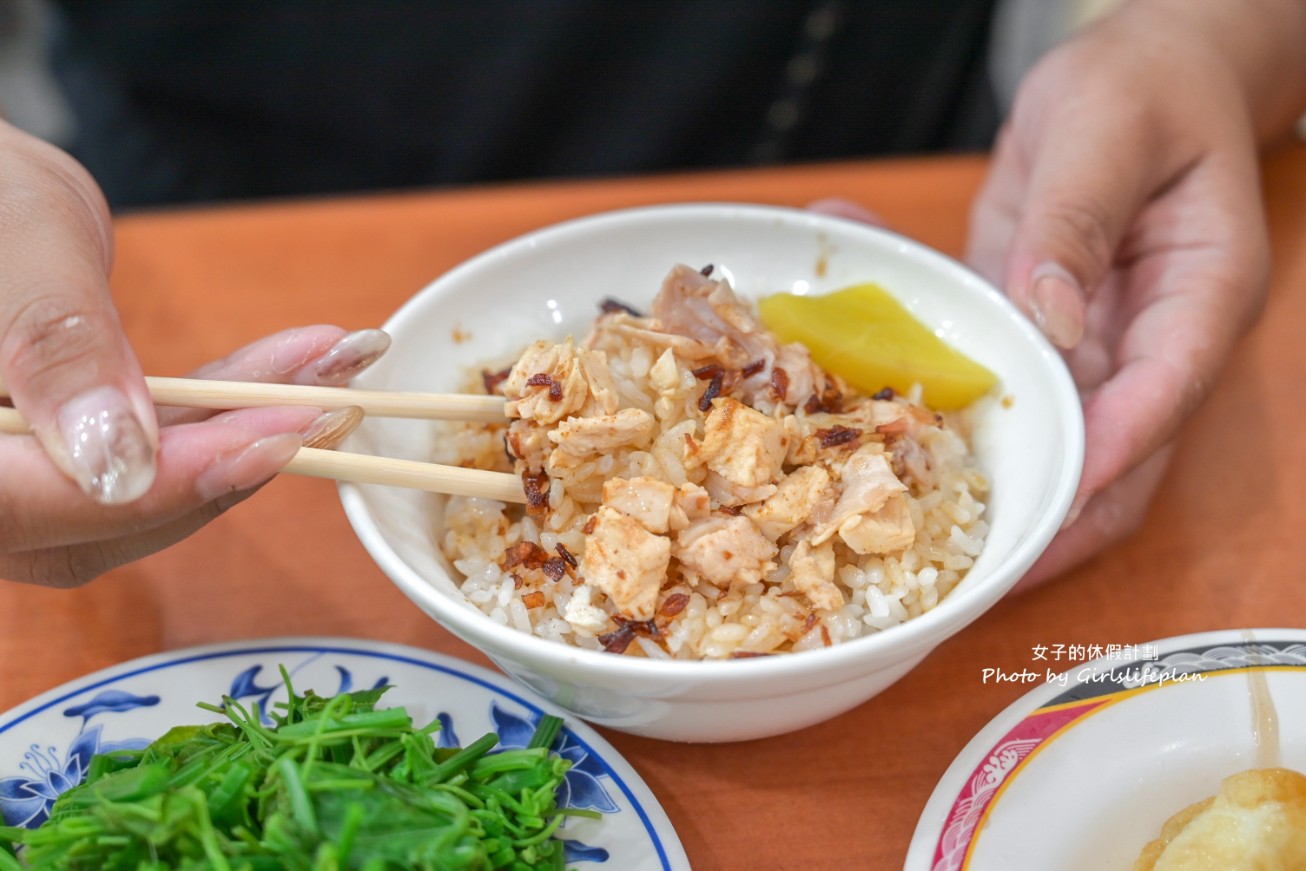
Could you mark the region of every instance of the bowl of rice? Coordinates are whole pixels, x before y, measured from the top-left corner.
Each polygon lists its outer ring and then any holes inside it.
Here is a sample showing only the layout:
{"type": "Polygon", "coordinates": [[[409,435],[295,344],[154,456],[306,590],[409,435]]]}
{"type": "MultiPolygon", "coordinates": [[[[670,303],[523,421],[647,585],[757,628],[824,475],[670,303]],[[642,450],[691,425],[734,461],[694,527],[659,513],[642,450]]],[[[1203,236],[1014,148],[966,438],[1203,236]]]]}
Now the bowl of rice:
{"type": "Polygon", "coordinates": [[[836,716],[879,693],[1008,592],[1054,537],[1071,504],[1083,459],[1083,424],[1077,392],[1058,354],[1000,292],[959,263],[897,234],[844,219],[793,209],[745,204],[688,204],[615,211],[548,227],[487,251],[422,289],[386,323],[393,350],[356,383],[375,389],[489,393],[505,398],[505,420],[482,424],[369,418],[350,439],[351,451],[508,472],[522,480],[520,503],[358,484],[340,486],[346,514],[367,550],[398,587],[441,626],[476,647],[518,682],[581,718],[611,728],[674,741],[736,741],[784,733],[836,716]],[[996,385],[964,408],[939,409],[911,383],[867,391],[818,363],[804,344],[784,341],[763,324],[757,303],[775,294],[818,295],[873,281],[946,344],[993,373],[996,385]]]}

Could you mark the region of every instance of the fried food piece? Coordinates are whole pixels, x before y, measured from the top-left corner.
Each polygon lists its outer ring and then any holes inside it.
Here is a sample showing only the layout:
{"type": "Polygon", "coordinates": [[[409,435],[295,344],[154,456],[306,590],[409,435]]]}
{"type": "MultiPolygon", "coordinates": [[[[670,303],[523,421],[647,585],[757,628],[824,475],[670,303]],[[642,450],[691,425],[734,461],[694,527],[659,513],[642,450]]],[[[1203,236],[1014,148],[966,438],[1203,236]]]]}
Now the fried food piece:
{"type": "Polygon", "coordinates": [[[1145,847],[1134,866],[1134,871],[1295,871],[1306,867],[1306,776],[1291,770],[1274,768],[1246,770],[1225,779],[1216,795],[1178,812],[1164,824],[1160,836],[1145,847]]]}

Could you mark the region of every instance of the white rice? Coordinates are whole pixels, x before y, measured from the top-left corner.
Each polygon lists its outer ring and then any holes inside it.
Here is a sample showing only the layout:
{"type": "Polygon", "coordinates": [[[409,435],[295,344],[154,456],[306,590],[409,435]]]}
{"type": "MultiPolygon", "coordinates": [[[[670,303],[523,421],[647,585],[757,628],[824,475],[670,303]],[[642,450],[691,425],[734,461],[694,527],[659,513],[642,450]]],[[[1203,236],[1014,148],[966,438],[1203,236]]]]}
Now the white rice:
{"type": "MultiPolygon", "coordinates": [[[[888,554],[858,554],[837,540],[835,583],[844,599],[841,608],[818,609],[793,585],[788,566],[794,544],[781,538],[774,569],[759,583],[732,584],[724,590],[686,577],[673,560],[660,594],[657,618],[620,644],[626,655],[687,659],[714,659],[807,650],[886,630],[935,608],[960,582],[981,550],[988,530],[984,517],[987,481],[975,465],[964,436],[963,416],[922,428],[917,441],[927,460],[930,481],[911,480],[908,502],[917,537],[908,549],[888,554]]],[[[609,336],[602,345],[623,405],[654,412],[658,429],[647,445],[621,447],[583,458],[574,469],[554,470],[548,484],[548,510],[541,516],[528,516],[521,507],[483,499],[450,497],[445,504],[440,548],[463,578],[460,586],[468,601],[500,623],[554,641],[590,649],[610,648],[619,623],[613,603],[569,565],[560,577],[520,566],[504,569],[508,549],[523,542],[537,543],[551,556],[565,552],[582,561],[586,544],[585,523],[601,504],[603,481],[616,477],[652,476],[675,485],[704,482],[705,471],[685,462],[686,436],[702,438],[704,414],[697,408],[705,383],[692,372],[698,362],[677,361],[678,387],[660,392],[651,382],[662,349],[637,340],[618,342],[609,336]],[[570,609],[593,616],[592,626],[566,617],[570,609]]],[[[504,446],[505,426],[452,425],[437,460],[441,462],[512,471],[504,446]]],[[[911,397],[895,397],[893,401],[914,405],[911,397]]]]}

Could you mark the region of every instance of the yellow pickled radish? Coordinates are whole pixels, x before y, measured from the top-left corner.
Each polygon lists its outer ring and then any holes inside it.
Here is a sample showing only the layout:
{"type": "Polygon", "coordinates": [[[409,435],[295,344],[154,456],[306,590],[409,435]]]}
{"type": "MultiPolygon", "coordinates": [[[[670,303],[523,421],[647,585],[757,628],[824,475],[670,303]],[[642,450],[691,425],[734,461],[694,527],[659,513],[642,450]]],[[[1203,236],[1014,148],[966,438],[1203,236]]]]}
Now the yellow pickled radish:
{"type": "Polygon", "coordinates": [[[888,386],[902,394],[921,384],[923,402],[930,407],[943,410],[965,407],[991,390],[998,380],[990,370],[951,347],[912,315],[892,295],[876,284],[864,283],[822,295],[804,296],[782,293],[763,298],[758,305],[762,322],[784,342],[804,343],[816,363],[864,392],[875,393],[888,386]]]}

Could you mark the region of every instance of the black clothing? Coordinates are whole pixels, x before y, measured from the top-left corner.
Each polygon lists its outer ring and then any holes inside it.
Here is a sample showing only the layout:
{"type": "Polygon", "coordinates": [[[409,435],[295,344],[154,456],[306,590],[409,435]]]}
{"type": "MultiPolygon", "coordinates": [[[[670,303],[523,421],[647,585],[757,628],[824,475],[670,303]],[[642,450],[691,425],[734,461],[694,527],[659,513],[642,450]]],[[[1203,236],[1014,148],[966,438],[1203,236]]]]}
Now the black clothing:
{"type": "Polygon", "coordinates": [[[80,124],[69,150],[91,170],[116,208],[162,203],[531,178],[631,173],[988,147],[998,120],[985,75],[991,0],[354,0],[56,0],[60,21],[52,62],[80,124]]]}

